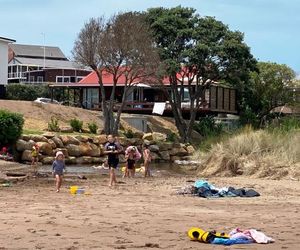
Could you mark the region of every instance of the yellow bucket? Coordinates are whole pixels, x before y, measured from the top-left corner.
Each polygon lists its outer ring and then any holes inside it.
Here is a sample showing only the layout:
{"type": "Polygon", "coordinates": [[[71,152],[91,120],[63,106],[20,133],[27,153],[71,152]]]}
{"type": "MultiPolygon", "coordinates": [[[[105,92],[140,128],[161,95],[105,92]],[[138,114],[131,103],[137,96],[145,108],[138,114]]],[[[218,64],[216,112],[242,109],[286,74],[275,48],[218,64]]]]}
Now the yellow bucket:
{"type": "Polygon", "coordinates": [[[77,190],[78,190],[78,186],[70,186],[70,193],[72,194],[76,194],[77,190]]]}

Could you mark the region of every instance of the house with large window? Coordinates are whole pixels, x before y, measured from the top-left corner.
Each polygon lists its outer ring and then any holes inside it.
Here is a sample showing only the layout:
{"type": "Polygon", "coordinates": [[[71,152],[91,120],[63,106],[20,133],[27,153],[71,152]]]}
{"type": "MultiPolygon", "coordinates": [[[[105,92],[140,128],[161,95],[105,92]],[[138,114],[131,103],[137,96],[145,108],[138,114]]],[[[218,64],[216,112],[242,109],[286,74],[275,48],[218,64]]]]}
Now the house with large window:
{"type": "MultiPolygon", "coordinates": [[[[161,86],[146,81],[138,81],[138,80],[131,89],[130,93],[128,93],[123,111],[128,113],[147,114],[151,114],[153,111],[156,104],[163,103],[165,104],[163,115],[172,115],[172,110],[165,96],[164,91],[161,86]]],[[[50,84],[52,99],[55,95],[55,92],[59,90],[64,94],[63,98],[69,99],[70,96],[74,98],[73,103],[82,108],[101,110],[101,92],[96,72],[92,72],[78,83],[54,84],[50,84]]],[[[221,113],[228,114],[237,114],[236,95],[236,89],[216,83],[210,85],[210,87],[206,89],[201,101],[202,104],[197,112],[197,116],[200,116],[208,114],[217,114],[221,113]]],[[[120,108],[126,80],[124,75],[121,75],[115,89],[115,101],[114,110],[116,111],[120,108]]],[[[113,88],[113,76],[107,72],[102,72],[103,76],[102,80],[105,90],[106,98],[110,98],[109,97],[113,88]]],[[[190,113],[190,100],[187,86],[182,96],[182,108],[183,112],[187,117],[190,113]]],[[[169,78],[163,79],[164,88],[168,89],[170,85],[169,78]]],[[[66,100],[58,100],[63,102],[66,100]]],[[[183,83],[187,85],[187,82],[183,83]]]]}
{"type": "Polygon", "coordinates": [[[92,72],[88,69],[85,69],[76,63],[69,60],[58,47],[35,45],[11,44],[9,45],[8,68],[8,83],[51,83],[55,82],[60,83],[78,82],[85,76],[92,72]]]}
{"type": "Polygon", "coordinates": [[[0,97],[1,99],[4,95],[5,86],[7,83],[8,60],[7,62],[8,55],[8,45],[15,42],[15,40],[3,37],[0,37],[0,97]]]}

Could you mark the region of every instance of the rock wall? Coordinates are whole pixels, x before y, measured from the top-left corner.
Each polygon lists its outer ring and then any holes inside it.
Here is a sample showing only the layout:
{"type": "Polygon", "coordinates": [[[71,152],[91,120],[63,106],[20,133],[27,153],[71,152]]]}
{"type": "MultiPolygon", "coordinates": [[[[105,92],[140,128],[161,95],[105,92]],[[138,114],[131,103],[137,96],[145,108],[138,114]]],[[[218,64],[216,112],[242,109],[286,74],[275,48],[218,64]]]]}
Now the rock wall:
{"type": "MultiPolygon", "coordinates": [[[[61,151],[64,153],[67,164],[100,164],[104,162],[106,158],[103,154],[103,147],[106,142],[106,135],[98,135],[93,137],[81,136],[58,135],[58,134],[48,132],[42,135],[24,135],[17,141],[16,146],[17,151],[20,153],[20,158],[22,162],[31,162],[31,149],[36,142],[40,149],[39,161],[45,164],[51,164],[57,151],[61,151]]],[[[158,162],[172,162],[176,160],[189,160],[191,155],[195,152],[194,148],[190,145],[186,145],[179,143],[166,142],[166,135],[155,133],[151,134],[146,134],[141,138],[134,138],[118,137],[119,143],[125,148],[130,145],[138,146],[140,152],[144,143],[148,145],[152,155],[153,161],[158,162]]],[[[124,155],[120,155],[120,162],[125,162],[124,155]]]]}

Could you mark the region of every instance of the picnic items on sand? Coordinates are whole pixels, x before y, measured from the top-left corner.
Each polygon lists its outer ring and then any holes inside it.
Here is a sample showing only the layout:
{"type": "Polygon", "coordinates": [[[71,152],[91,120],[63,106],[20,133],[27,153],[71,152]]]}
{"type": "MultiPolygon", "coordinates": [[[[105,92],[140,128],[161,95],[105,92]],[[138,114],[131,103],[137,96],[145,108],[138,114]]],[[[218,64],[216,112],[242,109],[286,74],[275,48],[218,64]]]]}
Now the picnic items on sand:
{"type": "Polygon", "coordinates": [[[216,187],[208,182],[204,180],[198,180],[192,185],[188,185],[183,187],[175,193],[184,195],[185,194],[189,194],[205,198],[210,198],[231,197],[253,197],[260,196],[260,194],[254,190],[252,189],[239,188],[237,189],[233,187],[224,187],[220,188],[216,187]]]}
{"type": "Polygon", "coordinates": [[[244,230],[237,228],[233,230],[228,234],[224,233],[218,233],[215,231],[205,231],[201,229],[196,227],[191,227],[188,232],[188,236],[191,240],[206,243],[222,245],[245,244],[257,243],[262,244],[266,244],[275,242],[275,240],[270,237],[266,236],[263,232],[258,231],[254,229],[244,230]]]}

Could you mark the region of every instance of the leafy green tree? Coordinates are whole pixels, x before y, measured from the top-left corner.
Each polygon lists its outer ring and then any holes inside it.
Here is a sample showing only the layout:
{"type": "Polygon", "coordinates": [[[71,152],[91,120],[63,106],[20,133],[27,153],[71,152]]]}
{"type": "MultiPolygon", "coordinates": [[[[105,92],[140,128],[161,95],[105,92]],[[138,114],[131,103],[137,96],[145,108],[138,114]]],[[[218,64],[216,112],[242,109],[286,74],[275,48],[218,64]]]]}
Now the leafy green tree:
{"type": "Polygon", "coordinates": [[[284,105],[292,101],[292,96],[290,91],[288,91],[288,88],[293,86],[294,83],[295,73],[291,68],[286,65],[268,62],[259,62],[258,65],[259,72],[251,72],[251,79],[249,83],[249,93],[247,101],[246,99],[247,104],[252,111],[256,116],[257,121],[261,126],[263,121],[273,108],[284,105]]]}
{"type": "Polygon", "coordinates": [[[165,88],[165,93],[171,106],[177,127],[182,140],[185,142],[189,141],[195,121],[197,111],[204,100],[204,93],[211,83],[219,81],[225,81],[242,89],[249,76],[250,71],[255,69],[256,61],[251,54],[249,47],[243,42],[243,33],[236,31],[232,31],[225,25],[212,17],[201,17],[195,13],[195,9],[178,6],[178,7],[168,9],[164,8],[153,8],[148,10],[145,14],[147,20],[151,27],[163,66],[162,76],[168,77],[170,84],[169,89],[165,88]],[[184,120],[182,113],[182,103],[184,92],[184,88],[187,88],[190,96],[190,116],[189,120],[184,120]]]}

